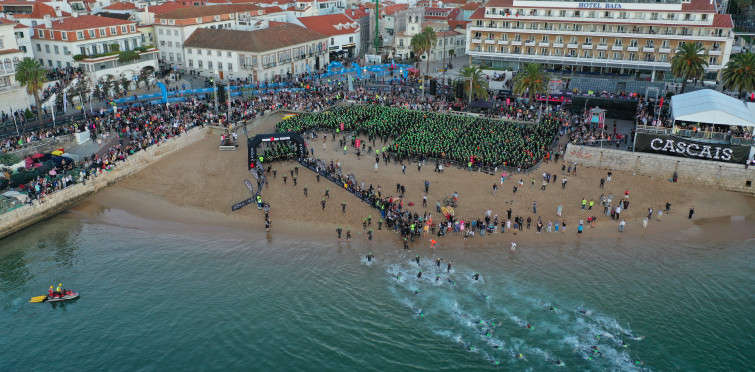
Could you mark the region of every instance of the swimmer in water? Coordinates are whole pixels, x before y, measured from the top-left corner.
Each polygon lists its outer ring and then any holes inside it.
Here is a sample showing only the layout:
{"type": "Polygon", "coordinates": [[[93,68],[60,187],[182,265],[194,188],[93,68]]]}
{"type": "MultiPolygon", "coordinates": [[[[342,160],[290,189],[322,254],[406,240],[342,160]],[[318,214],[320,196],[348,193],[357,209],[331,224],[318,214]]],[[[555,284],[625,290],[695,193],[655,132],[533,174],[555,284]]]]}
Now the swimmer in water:
{"type": "Polygon", "coordinates": [[[415,290],[415,294],[419,294],[422,292],[419,290],[415,290]]]}
{"type": "Polygon", "coordinates": [[[455,285],[455,281],[454,281],[449,277],[447,277],[448,282],[453,285],[455,285]]]}
{"type": "Polygon", "coordinates": [[[437,258],[436,261],[436,266],[439,267],[440,267],[441,261],[442,259],[441,258],[437,258]]]}
{"type": "Polygon", "coordinates": [[[551,311],[555,311],[557,309],[551,306],[549,306],[548,305],[547,310],[551,311]]]}
{"type": "Polygon", "coordinates": [[[519,353],[518,354],[514,354],[513,357],[517,359],[522,359],[523,361],[524,357],[523,354],[519,353]]]}
{"type": "Polygon", "coordinates": [[[562,367],[565,366],[565,363],[560,360],[557,360],[553,362],[558,366],[562,367]]]}
{"type": "Polygon", "coordinates": [[[403,245],[404,250],[408,250],[409,249],[408,244],[408,242],[406,238],[404,238],[403,245]]]}
{"type": "Polygon", "coordinates": [[[420,257],[417,255],[416,254],[415,260],[418,266],[420,266],[420,257]]]}
{"type": "Polygon", "coordinates": [[[473,276],[473,277],[475,280],[479,280],[479,274],[477,271],[473,276]]]}
{"type": "Polygon", "coordinates": [[[451,272],[450,271],[452,268],[453,261],[450,261],[447,266],[447,272],[451,272]]]}
{"type": "Polygon", "coordinates": [[[440,275],[436,274],[436,277],[435,282],[438,283],[440,279],[440,275]]]}
{"type": "Polygon", "coordinates": [[[528,322],[525,327],[526,328],[531,330],[535,328],[530,324],[528,322]]]}
{"type": "Polygon", "coordinates": [[[373,256],[371,252],[370,251],[366,257],[369,263],[370,262],[371,262],[374,256],[373,256]]]}
{"type": "Polygon", "coordinates": [[[422,309],[419,309],[418,311],[418,315],[421,315],[419,316],[424,317],[424,313],[422,309]]]}
{"type": "Polygon", "coordinates": [[[421,279],[422,275],[422,271],[420,270],[417,275],[417,278],[420,279],[421,279]]]}

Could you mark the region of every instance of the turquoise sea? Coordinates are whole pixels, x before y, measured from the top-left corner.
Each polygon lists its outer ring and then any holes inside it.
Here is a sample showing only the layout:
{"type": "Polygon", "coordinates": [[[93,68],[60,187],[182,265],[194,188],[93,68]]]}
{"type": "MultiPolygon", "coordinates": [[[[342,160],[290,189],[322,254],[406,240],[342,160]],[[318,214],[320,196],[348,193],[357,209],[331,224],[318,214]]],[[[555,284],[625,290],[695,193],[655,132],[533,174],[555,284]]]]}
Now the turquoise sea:
{"type": "MultiPolygon", "coordinates": [[[[439,269],[434,262],[436,256],[423,247],[409,252],[359,237],[350,244],[215,226],[201,226],[144,219],[113,208],[94,215],[71,210],[0,241],[0,371],[31,371],[54,370],[90,371],[181,370],[332,371],[496,370],[751,371],[755,362],[755,280],[753,273],[755,239],[720,243],[691,238],[688,233],[602,242],[590,241],[543,246],[520,244],[515,255],[497,246],[464,247],[437,253],[444,260],[439,269]],[[82,293],[78,301],[62,304],[28,303],[30,297],[44,294],[49,286],[60,282],[82,293]],[[364,259],[368,250],[376,254],[373,263],[364,259]],[[454,260],[453,271],[446,271],[446,261],[454,260]],[[412,259],[420,254],[420,266],[412,259]],[[471,278],[478,271],[481,280],[471,278]]],[[[743,226],[752,230],[752,222],[738,222],[743,226]]]]}

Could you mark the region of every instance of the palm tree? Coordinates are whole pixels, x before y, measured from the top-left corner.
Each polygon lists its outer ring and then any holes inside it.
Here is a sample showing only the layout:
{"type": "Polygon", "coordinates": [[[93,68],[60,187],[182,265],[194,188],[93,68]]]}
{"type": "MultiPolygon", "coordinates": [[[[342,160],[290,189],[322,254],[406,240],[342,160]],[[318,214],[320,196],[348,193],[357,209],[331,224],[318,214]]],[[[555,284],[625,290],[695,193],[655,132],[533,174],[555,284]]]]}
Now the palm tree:
{"type": "Polygon", "coordinates": [[[723,79],[725,89],[734,90],[740,93],[743,92],[755,91],[755,53],[749,52],[735,55],[732,58],[725,67],[722,72],[722,81],[723,79]]]}
{"type": "Polygon", "coordinates": [[[463,80],[464,88],[468,95],[470,91],[470,80],[472,83],[472,95],[476,98],[483,97],[487,97],[488,84],[486,80],[483,76],[484,75],[482,71],[479,67],[475,66],[466,66],[461,69],[461,76],[466,79],[463,80]]]}
{"type": "Polygon", "coordinates": [[[674,76],[683,78],[683,82],[680,93],[684,93],[687,81],[690,79],[698,79],[702,77],[708,65],[708,55],[704,51],[702,43],[694,42],[689,42],[681,45],[677,50],[671,60],[671,71],[674,76]]]}
{"type": "Polygon", "coordinates": [[[47,76],[47,72],[36,59],[26,57],[22,61],[17,64],[15,77],[17,82],[22,86],[25,86],[28,94],[33,95],[35,101],[35,105],[37,109],[37,117],[40,122],[41,120],[42,111],[41,106],[41,101],[38,93],[42,88],[47,76]]]}
{"type": "Polygon", "coordinates": [[[548,88],[548,83],[550,79],[548,75],[539,63],[529,63],[524,66],[524,70],[518,72],[514,79],[513,92],[517,95],[523,95],[527,93],[530,103],[534,102],[534,98],[538,93],[545,93],[547,98],[548,88]]]}
{"type": "MultiPolygon", "coordinates": [[[[414,54],[414,58],[418,63],[421,59],[422,55],[426,49],[428,42],[426,35],[423,33],[418,33],[411,38],[410,45],[411,49],[414,54]]],[[[417,66],[419,70],[419,62],[417,66]]]]}
{"type": "Polygon", "coordinates": [[[426,68],[426,74],[429,74],[429,68],[430,52],[433,46],[436,44],[437,40],[436,34],[433,28],[429,27],[425,27],[425,28],[422,32],[425,36],[426,42],[425,49],[425,53],[427,53],[426,68]]]}

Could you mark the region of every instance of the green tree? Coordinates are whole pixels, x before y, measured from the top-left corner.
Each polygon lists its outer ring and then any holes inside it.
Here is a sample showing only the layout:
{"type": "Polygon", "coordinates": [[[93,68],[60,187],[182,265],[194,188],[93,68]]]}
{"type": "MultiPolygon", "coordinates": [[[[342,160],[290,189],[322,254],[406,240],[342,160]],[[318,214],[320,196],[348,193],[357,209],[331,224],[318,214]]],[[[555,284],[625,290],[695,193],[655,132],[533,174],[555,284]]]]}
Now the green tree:
{"type": "Polygon", "coordinates": [[[426,68],[426,74],[429,74],[430,70],[429,69],[430,52],[433,47],[437,42],[437,37],[435,32],[433,28],[429,27],[425,27],[425,29],[421,32],[425,35],[426,43],[425,53],[427,53],[426,68]]]}
{"type": "Polygon", "coordinates": [[[472,84],[472,96],[475,98],[487,98],[487,94],[488,84],[481,69],[476,66],[466,66],[461,69],[460,74],[463,78],[463,82],[465,93],[468,97],[470,93],[470,81],[472,84]]]}
{"type": "Polygon", "coordinates": [[[429,43],[425,34],[423,33],[418,33],[412,37],[410,43],[410,47],[415,59],[418,63],[417,66],[419,70],[419,62],[423,53],[425,52],[427,44],[429,43]]]}
{"type": "Polygon", "coordinates": [[[33,95],[37,109],[37,118],[41,121],[42,110],[41,109],[41,101],[38,93],[42,88],[47,76],[47,72],[36,59],[32,59],[27,57],[22,60],[16,67],[16,73],[15,77],[17,82],[22,86],[26,87],[27,94],[33,95]]]}
{"type": "Polygon", "coordinates": [[[725,89],[734,90],[740,93],[745,92],[755,91],[755,53],[749,52],[738,54],[733,56],[722,71],[722,78],[725,89]]]}
{"type": "Polygon", "coordinates": [[[687,42],[679,47],[671,60],[671,71],[674,76],[683,78],[683,81],[680,93],[684,93],[688,79],[702,78],[705,71],[708,65],[708,54],[704,53],[704,49],[701,43],[693,42],[687,42]]]}
{"type": "MultiPolygon", "coordinates": [[[[140,70],[138,77],[138,82],[143,82],[145,84],[145,88],[148,88],[149,79],[152,75],[154,71],[154,68],[150,66],[146,66],[140,70]]],[[[138,83],[137,84],[137,89],[138,87],[138,83]]]]}
{"type": "Polygon", "coordinates": [[[519,71],[514,79],[513,89],[513,93],[517,95],[522,95],[527,94],[531,104],[534,100],[534,99],[537,94],[548,94],[548,83],[550,79],[548,75],[539,63],[529,63],[525,65],[523,70],[519,71]]]}
{"type": "Polygon", "coordinates": [[[119,53],[118,57],[118,61],[122,63],[131,62],[131,61],[140,60],[141,56],[138,52],[134,51],[124,51],[119,53]]]}

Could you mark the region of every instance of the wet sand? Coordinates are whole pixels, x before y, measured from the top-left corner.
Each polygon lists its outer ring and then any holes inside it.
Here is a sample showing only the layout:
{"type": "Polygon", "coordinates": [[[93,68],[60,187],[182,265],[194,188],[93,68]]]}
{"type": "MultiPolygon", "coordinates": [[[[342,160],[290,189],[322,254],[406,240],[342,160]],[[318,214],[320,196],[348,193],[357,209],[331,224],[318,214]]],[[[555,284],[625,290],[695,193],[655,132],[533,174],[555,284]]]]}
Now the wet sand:
{"type": "MultiPolygon", "coordinates": [[[[406,185],[405,208],[410,201],[416,204],[408,210],[433,213],[435,221],[443,219],[435,211],[435,202],[459,192],[459,206],[455,209],[457,217],[463,219],[483,218],[487,209],[499,215],[499,221],[505,220],[507,208],[512,208],[512,216],[533,217],[532,229],[514,233],[477,236],[465,241],[462,236],[449,235],[438,239],[438,246],[507,246],[515,240],[520,248],[528,242],[543,243],[644,236],[661,234],[692,239],[748,239],[753,237],[750,228],[728,228],[733,215],[737,226],[753,226],[755,203],[753,196],[614,171],[612,181],[606,183],[605,189],[599,189],[600,178],[606,175],[606,169],[579,167],[577,176],[569,176],[566,189],[561,188],[561,162],[546,163],[531,175],[511,174],[501,186],[500,176],[449,168],[442,174],[433,172],[434,165],[428,163],[418,172],[417,163],[407,164],[406,174],[402,174],[401,166],[381,162],[377,174],[374,169],[375,155],[360,157],[334,150],[339,146],[328,137],[327,150],[322,151],[322,137],[308,145],[316,150],[314,155],[326,161],[341,161],[344,172],[382,189],[383,195],[395,195],[396,183],[406,185]],[[626,191],[630,190],[630,207],[620,215],[628,222],[624,233],[618,233],[618,222],[612,222],[598,205],[600,195],[613,193],[615,203],[626,191]],[[546,225],[548,220],[567,220],[567,234],[546,233],[536,234],[535,225],[539,215],[546,225]],[[671,213],[663,215],[663,222],[656,221],[656,212],[644,230],[641,223],[650,206],[655,211],[664,208],[666,201],[672,202],[671,213]],[[588,215],[598,216],[594,229],[586,226],[581,238],[577,233],[579,218],[586,220],[588,215]],[[700,234],[696,224],[720,225],[721,235],[700,234]],[[544,192],[540,190],[543,171],[557,175],[557,182],[549,184],[544,192]],[[581,211],[582,197],[597,200],[593,212],[581,211]],[[427,208],[421,207],[425,179],[430,182],[427,208]],[[512,190],[521,177],[525,186],[514,194],[512,190]],[[688,210],[695,205],[694,220],[687,219],[688,210]],[[563,205],[562,218],[556,215],[558,203],[563,205]],[[497,195],[491,194],[494,182],[500,186],[497,195]],[[532,211],[532,201],[538,201],[537,214],[532,211]],[[536,182],[534,190],[529,187],[533,177],[536,182]]],[[[218,151],[219,138],[209,137],[159,161],[141,172],[96,195],[74,209],[91,213],[98,208],[119,208],[144,217],[159,220],[172,220],[196,224],[215,224],[262,231],[264,214],[251,204],[236,212],[230,210],[231,205],[250,197],[243,179],[255,180],[246,169],[246,146],[242,143],[237,151],[218,151]]],[[[262,192],[263,199],[271,204],[272,234],[291,234],[335,240],[335,227],[351,228],[354,241],[367,241],[367,235],[362,228],[362,220],[371,214],[373,233],[377,242],[399,245],[399,235],[387,230],[376,231],[380,213],[323,177],[318,184],[312,171],[300,166],[297,187],[290,180],[284,186],[282,176],[299,164],[294,162],[277,162],[272,165],[279,173],[262,192]],[[324,212],[320,204],[327,187],[331,190],[324,212]],[[346,214],[341,212],[341,204],[347,202],[346,214]],[[304,197],[304,185],[308,187],[309,197],[304,197]]],[[[273,115],[249,131],[249,135],[271,132],[282,115],[273,115]]],[[[427,239],[421,238],[417,244],[427,245],[427,239]]]]}

